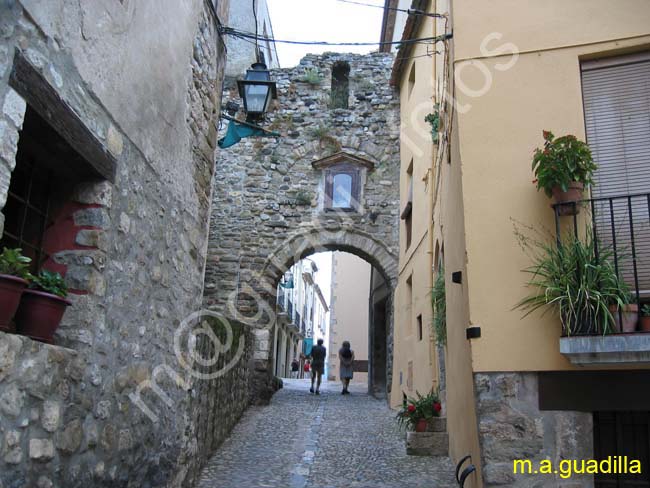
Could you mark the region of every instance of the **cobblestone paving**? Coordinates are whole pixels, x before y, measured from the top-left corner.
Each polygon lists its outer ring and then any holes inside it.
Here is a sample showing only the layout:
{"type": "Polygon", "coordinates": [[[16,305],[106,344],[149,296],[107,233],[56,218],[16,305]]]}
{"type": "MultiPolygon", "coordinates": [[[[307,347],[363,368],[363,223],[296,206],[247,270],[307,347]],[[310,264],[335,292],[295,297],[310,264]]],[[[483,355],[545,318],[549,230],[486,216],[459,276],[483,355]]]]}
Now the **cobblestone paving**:
{"type": "Polygon", "coordinates": [[[397,428],[394,414],[383,401],[376,400],[364,393],[365,387],[354,387],[350,396],[341,396],[338,384],[324,385],[320,396],[309,395],[307,380],[285,380],[285,387],[274,396],[269,406],[250,408],[230,436],[204,469],[197,488],[238,488],[242,487],[297,488],[309,487],[326,488],[428,488],[453,486],[453,464],[449,458],[433,458],[406,456],[403,433],[397,428]]]}

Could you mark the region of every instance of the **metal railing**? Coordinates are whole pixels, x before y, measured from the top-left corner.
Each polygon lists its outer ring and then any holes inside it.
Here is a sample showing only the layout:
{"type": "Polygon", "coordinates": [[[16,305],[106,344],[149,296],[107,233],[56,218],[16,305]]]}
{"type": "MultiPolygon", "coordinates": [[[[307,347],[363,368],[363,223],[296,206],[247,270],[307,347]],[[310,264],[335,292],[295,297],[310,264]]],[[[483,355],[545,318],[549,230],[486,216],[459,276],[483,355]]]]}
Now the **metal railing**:
{"type": "MultiPolygon", "coordinates": [[[[576,237],[580,237],[582,228],[592,232],[596,259],[605,249],[612,255],[615,272],[630,288],[632,296],[631,303],[637,303],[640,312],[642,302],[650,303],[650,192],[608,197],[598,197],[553,205],[557,240],[559,245],[562,241],[562,232],[573,232],[576,237]],[[572,222],[566,222],[570,217],[572,222]]],[[[619,324],[623,320],[619,309],[619,324]]]]}

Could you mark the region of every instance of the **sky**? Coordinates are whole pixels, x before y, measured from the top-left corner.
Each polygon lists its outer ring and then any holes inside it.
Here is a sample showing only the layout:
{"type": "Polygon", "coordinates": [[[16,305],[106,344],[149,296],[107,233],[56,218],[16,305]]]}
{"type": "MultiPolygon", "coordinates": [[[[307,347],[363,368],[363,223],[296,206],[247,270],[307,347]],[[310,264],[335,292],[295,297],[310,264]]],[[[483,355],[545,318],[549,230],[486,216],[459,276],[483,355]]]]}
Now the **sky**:
{"type": "MultiPolygon", "coordinates": [[[[383,12],[383,9],[345,3],[339,0],[267,0],[275,39],[287,40],[343,42],[379,42],[383,12]]],[[[378,46],[353,47],[347,46],[311,46],[276,43],[281,68],[288,68],[297,65],[303,56],[310,53],[321,53],[326,51],[367,53],[378,50],[378,46]]],[[[357,0],[360,2],[384,7],[384,0],[357,0]]]]}

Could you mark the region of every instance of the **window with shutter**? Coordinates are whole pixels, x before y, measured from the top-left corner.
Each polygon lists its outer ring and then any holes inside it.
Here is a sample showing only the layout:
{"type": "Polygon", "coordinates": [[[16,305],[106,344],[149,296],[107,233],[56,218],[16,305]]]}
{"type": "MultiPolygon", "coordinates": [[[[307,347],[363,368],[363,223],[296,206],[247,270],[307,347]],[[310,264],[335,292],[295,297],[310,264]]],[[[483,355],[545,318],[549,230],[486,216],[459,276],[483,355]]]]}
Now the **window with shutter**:
{"type": "Polygon", "coordinates": [[[650,199],[647,195],[650,191],[650,52],[586,62],[582,63],[582,83],[587,140],[599,169],[595,172],[592,196],[595,200],[593,207],[596,235],[603,245],[614,246],[622,257],[619,266],[620,275],[634,288],[637,280],[642,296],[650,296],[650,199]],[[636,256],[636,273],[632,254],[632,250],[636,256]]]}

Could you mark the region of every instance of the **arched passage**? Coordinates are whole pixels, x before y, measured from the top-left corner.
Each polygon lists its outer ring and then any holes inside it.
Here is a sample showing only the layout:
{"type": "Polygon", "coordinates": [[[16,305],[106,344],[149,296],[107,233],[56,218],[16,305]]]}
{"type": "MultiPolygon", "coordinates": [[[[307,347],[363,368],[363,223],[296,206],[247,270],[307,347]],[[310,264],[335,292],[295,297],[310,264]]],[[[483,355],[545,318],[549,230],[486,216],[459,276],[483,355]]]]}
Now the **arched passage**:
{"type": "MultiPolygon", "coordinates": [[[[384,397],[391,383],[393,326],[393,294],[397,276],[398,259],[387,246],[366,233],[352,228],[312,229],[293,235],[274,250],[266,260],[262,272],[267,283],[277,283],[285,272],[300,260],[316,252],[331,251],[343,251],[360,257],[372,266],[373,272],[381,275],[380,279],[375,281],[383,284],[386,290],[375,303],[371,293],[370,304],[371,310],[369,324],[369,392],[376,396],[384,397]]],[[[272,357],[272,347],[268,347],[270,332],[269,336],[262,334],[258,335],[259,343],[256,347],[258,363],[257,372],[271,377],[275,358],[272,357]],[[265,372],[261,360],[265,349],[268,354],[265,372]]],[[[275,302],[275,294],[269,297],[269,305],[275,302]]]]}

